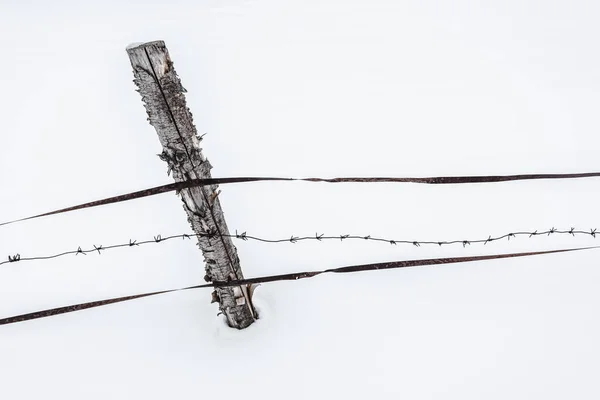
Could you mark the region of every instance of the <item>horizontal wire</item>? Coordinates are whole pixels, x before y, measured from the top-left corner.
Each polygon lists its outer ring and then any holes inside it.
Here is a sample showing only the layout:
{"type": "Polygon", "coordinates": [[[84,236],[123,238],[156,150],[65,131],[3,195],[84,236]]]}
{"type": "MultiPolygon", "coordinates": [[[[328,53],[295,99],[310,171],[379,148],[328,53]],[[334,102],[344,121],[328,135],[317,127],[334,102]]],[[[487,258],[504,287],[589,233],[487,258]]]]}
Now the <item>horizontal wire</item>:
{"type": "Polygon", "coordinates": [[[574,248],[531,252],[501,254],[477,256],[395,261],[382,263],[366,264],[341,267],[316,271],[309,271],[266,276],[223,282],[214,282],[181,288],[158,291],[72,305],[39,311],[0,319],[0,325],[4,325],[57,315],[105,305],[173,292],[202,288],[221,288],[279,281],[294,281],[313,277],[327,273],[347,273],[393,269],[424,266],[457,263],[481,261],[497,259],[511,258],[560,253],[600,248],[600,246],[574,248]]]}
{"type": "Polygon", "coordinates": [[[81,204],[44,213],[1,223],[0,226],[6,225],[51,215],[120,202],[141,198],[174,191],[178,192],[184,189],[221,184],[243,183],[265,181],[295,181],[337,183],[405,183],[440,184],[490,183],[523,180],[556,179],[569,179],[595,177],[600,177],[600,172],[588,172],[586,173],[551,174],[492,175],[486,176],[409,177],[355,177],[333,178],[296,178],[274,177],[234,177],[199,179],[193,179],[145,189],[138,191],[81,204]]]}
{"type": "MultiPolygon", "coordinates": [[[[388,239],[369,235],[346,235],[327,236],[317,233],[313,236],[304,236],[300,237],[292,235],[288,238],[270,239],[249,235],[245,232],[232,234],[224,234],[220,236],[233,238],[245,241],[249,240],[272,244],[283,243],[295,243],[303,241],[354,240],[379,242],[394,245],[404,244],[419,247],[423,245],[435,245],[440,246],[461,244],[465,247],[472,244],[484,244],[505,239],[509,240],[518,236],[526,236],[530,238],[534,236],[567,235],[587,235],[595,238],[597,233],[595,228],[589,231],[577,230],[573,228],[566,230],[558,230],[553,227],[545,231],[518,231],[505,234],[495,237],[490,236],[486,239],[464,240],[436,241],[428,240],[424,241],[388,239]]],[[[8,256],[8,260],[0,262],[0,266],[5,264],[23,261],[47,260],[70,255],[76,255],[96,252],[100,255],[102,251],[119,248],[133,247],[143,245],[162,242],[175,239],[189,239],[194,236],[212,238],[218,237],[216,232],[195,234],[187,233],[162,237],[159,233],[150,240],[138,241],[129,239],[129,242],[106,246],[100,245],[95,245],[91,248],[85,250],[80,247],[76,250],[63,252],[45,256],[23,257],[18,253],[8,256]]]]}

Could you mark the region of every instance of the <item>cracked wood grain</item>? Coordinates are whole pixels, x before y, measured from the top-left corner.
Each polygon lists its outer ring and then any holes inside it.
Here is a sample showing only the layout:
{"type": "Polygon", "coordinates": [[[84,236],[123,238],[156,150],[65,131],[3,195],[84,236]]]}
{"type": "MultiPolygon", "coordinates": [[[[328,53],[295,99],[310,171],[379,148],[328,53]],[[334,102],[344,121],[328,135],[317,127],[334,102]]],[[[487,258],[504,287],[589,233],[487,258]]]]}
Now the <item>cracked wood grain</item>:
{"type": "MultiPolygon", "coordinates": [[[[197,179],[210,179],[211,164],[203,155],[199,144],[201,140],[194,125],[192,115],[186,104],[185,91],[173,67],[173,63],[163,40],[138,45],[127,50],[134,73],[134,81],[142,98],[151,125],[156,129],[163,151],[160,158],[168,164],[168,171],[177,183],[197,179]]],[[[199,246],[204,256],[206,276],[206,281],[236,281],[244,279],[236,249],[230,238],[222,235],[230,234],[219,202],[217,185],[183,188],[180,193],[188,219],[197,237],[199,246]],[[206,233],[215,233],[213,237],[206,237],[206,233]]],[[[217,292],[220,309],[231,327],[242,329],[253,323],[257,317],[246,287],[218,287],[217,292]]]]}

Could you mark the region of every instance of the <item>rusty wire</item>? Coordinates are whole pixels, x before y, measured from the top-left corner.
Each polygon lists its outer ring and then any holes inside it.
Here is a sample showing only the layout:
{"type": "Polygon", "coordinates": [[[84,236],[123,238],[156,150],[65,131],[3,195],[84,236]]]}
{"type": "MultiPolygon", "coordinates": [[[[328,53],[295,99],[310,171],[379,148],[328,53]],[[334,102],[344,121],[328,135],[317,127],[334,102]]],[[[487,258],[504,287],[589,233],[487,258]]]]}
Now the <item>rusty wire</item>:
{"type": "Polygon", "coordinates": [[[549,174],[492,175],[486,176],[450,176],[428,177],[350,177],[328,178],[313,177],[309,178],[261,177],[236,177],[192,179],[150,188],[77,205],[44,213],[0,223],[0,226],[7,225],[38,218],[88,208],[122,202],[169,192],[177,192],[194,187],[201,187],[225,184],[259,182],[268,181],[296,181],[330,183],[410,183],[443,185],[450,184],[485,183],[493,183],[524,180],[569,179],[600,177],[600,172],[587,172],[583,173],[549,174]]]}
{"type": "Polygon", "coordinates": [[[600,246],[585,247],[529,252],[460,257],[395,261],[380,263],[356,265],[312,271],[308,271],[266,276],[222,282],[214,282],[181,288],[158,291],[102,300],[33,312],[0,319],[0,325],[10,324],[72,312],[150,296],[194,289],[207,288],[230,287],[280,281],[296,281],[301,279],[312,278],[319,275],[329,273],[347,273],[385,270],[403,268],[481,261],[561,253],[600,248],[600,246]]]}

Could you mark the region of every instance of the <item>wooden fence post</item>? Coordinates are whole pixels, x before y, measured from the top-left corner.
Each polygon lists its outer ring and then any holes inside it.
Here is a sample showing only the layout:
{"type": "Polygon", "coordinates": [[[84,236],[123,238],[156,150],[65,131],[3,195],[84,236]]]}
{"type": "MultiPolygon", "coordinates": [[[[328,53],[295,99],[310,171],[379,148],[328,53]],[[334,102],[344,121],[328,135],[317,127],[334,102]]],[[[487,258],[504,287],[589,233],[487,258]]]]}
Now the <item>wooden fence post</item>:
{"type": "MultiPolygon", "coordinates": [[[[147,112],[150,124],[155,128],[163,148],[160,158],[168,164],[168,173],[172,173],[174,180],[178,182],[193,179],[211,178],[209,161],[203,157],[199,144],[201,139],[197,134],[190,111],[187,107],[183,88],[175,71],[167,49],[163,40],[128,46],[127,50],[135,76],[134,81],[138,88],[147,112]]],[[[223,281],[244,279],[236,249],[229,237],[222,236],[229,233],[219,201],[217,185],[183,189],[180,194],[190,223],[197,236],[199,246],[204,256],[207,281],[223,281]]],[[[251,290],[247,287],[235,287],[231,288],[217,288],[213,293],[213,302],[218,302],[220,310],[226,317],[229,326],[242,329],[253,323],[257,316],[251,300],[251,290]]]]}

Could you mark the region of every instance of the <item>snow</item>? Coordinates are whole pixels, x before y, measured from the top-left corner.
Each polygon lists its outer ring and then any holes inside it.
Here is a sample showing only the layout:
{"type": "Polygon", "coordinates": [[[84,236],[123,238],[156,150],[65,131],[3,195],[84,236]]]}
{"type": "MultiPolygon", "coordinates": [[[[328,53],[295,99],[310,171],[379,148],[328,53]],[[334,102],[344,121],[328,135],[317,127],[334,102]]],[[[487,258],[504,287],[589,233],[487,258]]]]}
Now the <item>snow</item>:
{"type": "MultiPolygon", "coordinates": [[[[597,140],[600,83],[598,54],[592,50],[600,29],[594,19],[600,6],[593,2],[495,1],[486,8],[463,2],[282,2],[257,0],[227,3],[179,1],[174,5],[107,2],[69,7],[64,4],[0,5],[0,42],[11,61],[0,64],[3,77],[0,214],[2,221],[170,182],[165,164],[155,156],[162,151],[135,89],[125,45],[140,38],[165,41],[180,76],[199,132],[210,132],[201,143],[216,176],[419,176],[598,171],[597,140]]],[[[299,281],[264,284],[254,292],[261,319],[246,331],[228,330],[210,299],[210,290],[182,291],[28,322],[0,327],[0,378],[3,396],[12,399],[110,399],[239,396],[249,399],[360,398],[463,399],[598,398],[598,283],[597,250],[527,258],[319,277],[299,281]]],[[[472,239],[522,230],[588,229],[600,226],[594,201],[598,179],[472,185],[354,184],[335,185],[294,182],[270,182],[222,186],[221,201],[230,229],[266,238],[324,234],[355,234],[423,240],[472,239]]],[[[176,241],[36,262],[13,263],[0,267],[0,317],[76,303],[202,283],[202,257],[192,241],[176,241]]],[[[0,255],[36,255],[189,231],[179,198],[170,194],[0,227],[0,255]]],[[[565,235],[452,247],[404,246],[365,242],[236,243],[246,277],[391,260],[512,252],[593,245],[594,238],[565,235]]]]}
{"type": "Polygon", "coordinates": [[[132,49],[137,47],[145,43],[146,42],[135,42],[131,43],[126,46],[126,50],[132,49]]]}

